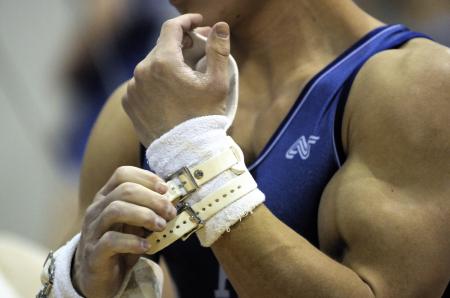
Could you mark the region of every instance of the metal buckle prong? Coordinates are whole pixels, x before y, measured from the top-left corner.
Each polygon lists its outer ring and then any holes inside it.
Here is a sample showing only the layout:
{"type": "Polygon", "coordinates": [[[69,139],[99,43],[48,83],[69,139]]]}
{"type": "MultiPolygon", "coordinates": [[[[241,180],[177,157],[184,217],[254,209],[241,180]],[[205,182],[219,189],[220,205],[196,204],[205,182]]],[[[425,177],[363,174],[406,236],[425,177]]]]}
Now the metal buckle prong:
{"type": "Polygon", "coordinates": [[[169,176],[170,177],[166,180],[171,180],[175,178],[176,177],[177,178],[182,182],[180,178],[180,176],[184,174],[184,176],[188,178],[190,183],[194,186],[194,188],[188,191],[184,185],[183,186],[187,194],[189,194],[195,192],[198,188],[199,190],[199,186],[196,181],[194,177],[188,167],[184,166],[186,167],[183,167],[179,170],[173,174],[169,176]]]}
{"type": "Polygon", "coordinates": [[[190,237],[190,236],[203,227],[205,223],[197,214],[188,203],[184,202],[183,202],[180,207],[179,212],[186,212],[190,215],[190,219],[196,222],[197,226],[194,229],[183,236],[182,239],[184,241],[190,237]]]}

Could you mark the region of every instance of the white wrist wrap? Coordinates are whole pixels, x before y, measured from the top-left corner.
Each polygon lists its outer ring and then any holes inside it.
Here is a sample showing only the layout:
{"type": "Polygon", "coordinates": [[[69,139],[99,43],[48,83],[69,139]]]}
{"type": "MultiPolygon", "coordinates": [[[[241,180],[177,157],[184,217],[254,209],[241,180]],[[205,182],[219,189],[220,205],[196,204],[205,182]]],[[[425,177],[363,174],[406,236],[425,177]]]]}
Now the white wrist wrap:
{"type": "MultiPolygon", "coordinates": [[[[162,177],[166,177],[177,171],[181,168],[196,165],[216,155],[220,152],[228,148],[229,142],[226,134],[226,130],[230,123],[229,117],[221,116],[206,116],[189,120],[177,126],[152,143],[147,150],[146,155],[150,168],[157,174],[162,177]]],[[[200,241],[203,246],[210,246],[226,231],[234,224],[242,218],[248,215],[256,207],[264,202],[264,194],[257,189],[255,189],[230,205],[223,209],[206,222],[205,226],[197,232],[200,241]]],[[[230,170],[227,170],[204,185],[194,193],[187,201],[190,205],[200,201],[208,195],[221,187],[237,175],[230,170]]],[[[241,150],[239,150],[242,162],[241,167],[245,168],[243,155],[241,150]]]]}
{"type": "MultiPolygon", "coordinates": [[[[132,298],[132,297],[153,298],[160,298],[162,294],[163,273],[160,267],[152,261],[141,257],[138,262],[127,274],[124,279],[119,291],[115,297],[132,298]]],[[[52,288],[48,297],[55,298],[83,298],[76,291],[73,286],[71,276],[71,267],[74,256],[80,240],[80,234],[78,234],[54,253],[55,263],[55,271],[52,288]]],[[[40,276],[44,275],[43,279],[48,280],[48,276],[45,276],[47,271],[45,267],[40,276]]]]}
{"type": "Polygon", "coordinates": [[[63,246],[56,251],[54,255],[55,259],[55,274],[54,278],[52,291],[50,297],[65,298],[81,298],[81,296],[77,293],[72,284],[71,275],[71,266],[74,255],[80,239],[80,234],[79,233],[63,246]]]}

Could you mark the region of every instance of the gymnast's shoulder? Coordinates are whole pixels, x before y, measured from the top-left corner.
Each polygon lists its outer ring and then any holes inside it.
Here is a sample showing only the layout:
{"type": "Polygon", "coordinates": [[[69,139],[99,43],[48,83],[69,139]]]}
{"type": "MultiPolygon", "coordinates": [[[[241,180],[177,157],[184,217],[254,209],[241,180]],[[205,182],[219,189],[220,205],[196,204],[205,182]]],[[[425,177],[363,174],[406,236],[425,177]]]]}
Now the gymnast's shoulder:
{"type": "Polygon", "coordinates": [[[355,79],[350,92],[345,110],[342,130],[345,146],[349,146],[352,139],[359,141],[366,136],[373,139],[380,146],[397,146],[404,147],[404,151],[413,150],[421,154],[425,152],[434,154],[439,150],[441,159],[445,156],[450,160],[450,49],[444,46],[424,38],[418,38],[410,41],[401,48],[381,52],[370,59],[362,68],[355,79]]]}

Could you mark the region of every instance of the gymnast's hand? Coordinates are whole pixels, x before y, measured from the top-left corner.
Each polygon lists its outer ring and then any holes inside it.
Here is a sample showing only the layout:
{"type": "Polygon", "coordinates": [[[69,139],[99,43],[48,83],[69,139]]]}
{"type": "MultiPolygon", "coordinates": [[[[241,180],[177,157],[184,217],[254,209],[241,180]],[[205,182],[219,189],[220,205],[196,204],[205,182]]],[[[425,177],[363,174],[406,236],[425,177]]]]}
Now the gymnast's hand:
{"type": "Polygon", "coordinates": [[[76,252],[72,269],[72,279],[74,287],[85,297],[112,297],[116,295],[120,288],[127,273],[136,263],[141,255],[148,251],[149,247],[145,237],[152,231],[162,231],[168,222],[176,216],[176,209],[168,200],[163,199],[163,194],[167,191],[167,187],[162,179],[150,172],[134,167],[125,166],[117,169],[109,180],[96,195],[92,204],[88,208],[85,215],[79,245],[76,252]]]}
{"type": "Polygon", "coordinates": [[[192,41],[186,33],[199,26],[203,18],[198,14],[185,14],[164,23],[156,46],[144,60],[138,64],[134,72],[134,76],[128,83],[127,92],[122,101],[123,107],[131,119],[141,142],[146,146],[161,135],[183,121],[200,116],[225,114],[226,100],[229,87],[228,70],[228,58],[230,53],[229,26],[223,22],[215,24],[210,32],[206,46],[207,69],[205,73],[194,70],[184,62],[182,51],[183,47],[192,47],[192,41]]]}

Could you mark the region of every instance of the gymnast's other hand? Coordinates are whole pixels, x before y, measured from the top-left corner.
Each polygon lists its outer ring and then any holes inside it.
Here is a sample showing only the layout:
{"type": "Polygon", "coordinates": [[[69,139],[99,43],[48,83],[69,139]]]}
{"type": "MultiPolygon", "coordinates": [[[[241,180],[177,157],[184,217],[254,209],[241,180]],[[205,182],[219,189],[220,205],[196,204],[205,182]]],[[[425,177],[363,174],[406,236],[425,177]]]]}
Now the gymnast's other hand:
{"type": "Polygon", "coordinates": [[[162,231],[168,222],[176,216],[176,209],[169,201],[163,198],[163,194],[167,191],[167,187],[161,178],[151,172],[129,166],[125,166],[117,169],[109,180],[96,195],[93,202],[87,209],[83,223],[80,241],[77,248],[72,269],[72,279],[74,287],[85,297],[114,297],[120,289],[126,275],[136,263],[141,255],[148,251],[149,245],[145,238],[151,231],[162,231]]]}
{"type": "Polygon", "coordinates": [[[184,62],[182,51],[183,47],[192,47],[192,41],[186,33],[199,26],[203,18],[198,14],[186,14],[167,21],[163,24],[157,44],[145,59],[139,63],[135,69],[133,78],[128,82],[127,91],[122,101],[123,107],[132,121],[139,138],[143,145],[148,146],[152,141],[183,121],[200,116],[225,114],[227,93],[229,88],[228,58],[230,53],[229,26],[223,22],[215,24],[209,34],[206,49],[207,68],[205,73],[194,70],[184,62]]]}

